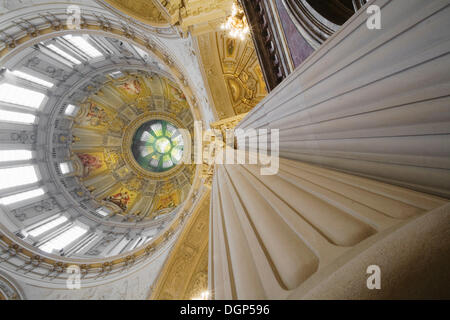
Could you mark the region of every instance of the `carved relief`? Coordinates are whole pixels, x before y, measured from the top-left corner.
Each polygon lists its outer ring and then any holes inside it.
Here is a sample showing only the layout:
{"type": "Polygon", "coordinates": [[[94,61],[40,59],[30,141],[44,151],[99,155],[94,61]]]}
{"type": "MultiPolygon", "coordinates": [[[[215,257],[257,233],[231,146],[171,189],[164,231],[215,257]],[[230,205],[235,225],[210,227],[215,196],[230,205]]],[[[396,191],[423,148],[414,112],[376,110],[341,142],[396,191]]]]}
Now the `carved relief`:
{"type": "Polygon", "coordinates": [[[22,131],[18,132],[14,132],[10,134],[10,136],[11,140],[18,143],[27,144],[34,144],[36,141],[36,136],[34,132],[22,131]]]}
{"type": "Polygon", "coordinates": [[[0,274],[0,300],[23,300],[23,297],[17,286],[15,285],[9,280],[5,277],[0,274]]]}
{"type": "Polygon", "coordinates": [[[249,112],[255,106],[264,98],[267,93],[264,80],[256,53],[253,46],[251,39],[243,41],[229,37],[225,32],[214,32],[216,33],[199,36],[199,47],[203,62],[206,69],[206,75],[214,101],[217,113],[220,118],[230,117],[236,115],[249,112]]]}
{"type": "Polygon", "coordinates": [[[12,211],[13,215],[20,221],[22,222],[31,218],[51,211],[60,209],[57,203],[54,199],[45,199],[40,201],[39,201],[30,205],[18,208],[12,211]]]}

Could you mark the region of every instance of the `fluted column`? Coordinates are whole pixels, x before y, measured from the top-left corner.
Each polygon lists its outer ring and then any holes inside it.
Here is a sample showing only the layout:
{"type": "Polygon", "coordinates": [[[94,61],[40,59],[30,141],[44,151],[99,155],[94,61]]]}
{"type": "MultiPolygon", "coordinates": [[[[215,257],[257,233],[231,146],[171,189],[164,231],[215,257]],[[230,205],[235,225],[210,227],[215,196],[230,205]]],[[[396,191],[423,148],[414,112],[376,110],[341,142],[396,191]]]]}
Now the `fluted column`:
{"type": "MultiPolygon", "coordinates": [[[[366,24],[369,15],[363,9],[353,17],[261,102],[239,125],[239,129],[280,129],[280,156],[287,158],[312,163],[430,193],[450,198],[450,74],[447,69],[450,64],[450,8],[448,0],[390,0],[371,0],[366,6],[377,5],[381,8],[381,30],[369,30],[366,24]]],[[[238,143],[239,148],[244,148],[244,140],[238,143]]],[[[251,148],[258,149],[254,143],[251,148]]]]}
{"type": "MultiPolygon", "coordinates": [[[[255,133],[261,138],[272,129],[279,129],[281,159],[278,174],[270,176],[262,175],[260,165],[216,165],[212,188],[210,250],[210,289],[216,299],[353,298],[432,297],[433,287],[436,294],[449,294],[450,199],[450,75],[447,70],[450,63],[450,4],[448,0],[372,0],[367,4],[381,7],[382,30],[369,30],[366,24],[368,16],[364,10],[354,16],[304,63],[243,119],[237,129],[266,129],[255,133]],[[371,265],[381,266],[384,278],[382,290],[369,290],[366,286],[366,268],[371,265]],[[421,257],[429,259],[428,265],[421,257]]],[[[237,142],[239,149],[244,149],[247,141],[253,151],[266,147],[257,140],[240,137],[237,142]]]]}
{"type": "MultiPolygon", "coordinates": [[[[277,299],[301,297],[310,291],[304,289],[304,285],[314,288],[339,268],[357,259],[368,247],[394,233],[403,226],[428,213],[447,204],[447,200],[395,186],[291,160],[281,159],[279,174],[272,176],[261,175],[259,165],[217,165],[212,188],[210,252],[210,289],[217,299],[277,299]]],[[[448,208],[447,215],[438,216],[445,225],[449,223],[448,208]]],[[[372,263],[377,263],[375,256],[372,263]]],[[[365,271],[358,279],[365,276],[365,271]]],[[[364,280],[359,285],[366,285],[364,280]]]]}

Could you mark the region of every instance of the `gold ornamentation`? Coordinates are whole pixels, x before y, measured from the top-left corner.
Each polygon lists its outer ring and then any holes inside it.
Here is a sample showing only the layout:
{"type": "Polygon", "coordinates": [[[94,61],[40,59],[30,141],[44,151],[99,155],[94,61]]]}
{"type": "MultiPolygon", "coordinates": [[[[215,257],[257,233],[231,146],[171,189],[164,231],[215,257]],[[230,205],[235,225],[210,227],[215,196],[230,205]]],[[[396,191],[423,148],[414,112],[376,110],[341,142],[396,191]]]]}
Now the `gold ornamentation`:
{"type": "Polygon", "coordinates": [[[183,202],[188,192],[183,188],[188,184],[192,184],[195,168],[195,164],[192,170],[185,171],[191,165],[181,164],[168,171],[161,173],[152,173],[142,168],[136,161],[131,150],[132,140],[137,129],[144,123],[153,119],[160,119],[169,121],[179,128],[185,129],[191,122],[185,118],[181,121],[177,119],[177,115],[172,112],[175,105],[180,110],[190,110],[185,96],[178,86],[169,80],[158,75],[133,74],[126,75],[120,79],[111,79],[102,89],[88,97],[77,119],[76,132],[83,137],[72,146],[74,168],[76,168],[76,175],[80,176],[86,187],[99,202],[110,208],[112,212],[127,216],[131,219],[135,216],[152,218],[168,210],[172,210],[183,202]],[[118,96],[129,107],[119,110],[116,105],[118,96]],[[140,104],[140,113],[132,105],[140,104]],[[155,112],[154,104],[160,105],[155,112]],[[177,177],[185,179],[178,183],[177,177]]]}
{"type": "Polygon", "coordinates": [[[240,41],[230,37],[227,33],[222,31],[202,35],[198,36],[199,48],[205,73],[214,103],[219,118],[225,118],[248,112],[256,106],[267,94],[264,78],[260,67],[258,58],[251,39],[240,41]]]}
{"type": "Polygon", "coordinates": [[[116,9],[142,22],[152,25],[166,25],[167,22],[163,15],[151,0],[104,0],[116,9]]]}
{"type": "Polygon", "coordinates": [[[208,271],[209,211],[210,194],[207,191],[203,196],[179,238],[167,262],[164,267],[152,293],[150,299],[157,300],[191,299],[196,297],[200,293],[206,291],[208,287],[208,277],[206,276],[208,271]]]}

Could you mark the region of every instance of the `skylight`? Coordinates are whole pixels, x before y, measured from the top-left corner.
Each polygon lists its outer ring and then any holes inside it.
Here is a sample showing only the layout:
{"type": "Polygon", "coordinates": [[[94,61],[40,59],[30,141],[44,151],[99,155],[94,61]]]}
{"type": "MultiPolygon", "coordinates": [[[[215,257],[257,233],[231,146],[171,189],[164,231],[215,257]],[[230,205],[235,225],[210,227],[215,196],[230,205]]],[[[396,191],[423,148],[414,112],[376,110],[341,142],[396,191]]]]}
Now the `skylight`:
{"type": "Polygon", "coordinates": [[[141,141],[147,141],[151,140],[151,142],[154,142],[156,139],[147,131],[146,131],[142,134],[141,141]]]}
{"type": "Polygon", "coordinates": [[[41,196],[45,194],[45,191],[41,188],[33,190],[5,197],[0,199],[0,204],[7,205],[13,204],[16,203],[23,201],[41,196]]]}
{"type": "Polygon", "coordinates": [[[60,163],[60,169],[62,174],[65,175],[71,172],[72,171],[72,167],[71,167],[70,163],[66,162],[64,163],[60,163]]]}
{"type": "Polygon", "coordinates": [[[17,77],[33,82],[47,87],[50,88],[51,88],[55,85],[53,83],[49,82],[34,76],[28,74],[21,71],[15,70],[10,72],[17,77]]]}
{"type": "Polygon", "coordinates": [[[32,237],[36,237],[60,225],[69,220],[66,216],[60,216],[28,232],[28,234],[32,236],[32,237]]]}
{"type": "Polygon", "coordinates": [[[21,167],[17,167],[0,169],[0,190],[28,184],[34,183],[38,181],[38,177],[34,166],[23,166],[21,167]]]}
{"type": "Polygon", "coordinates": [[[81,64],[81,61],[80,61],[67,53],[56,46],[52,44],[47,45],[47,47],[55,53],[63,57],[74,64],[81,64]]]}
{"type": "Polygon", "coordinates": [[[0,101],[1,101],[18,105],[30,107],[35,109],[39,108],[45,98],[45,94],[27,89],[13,85],[8,83],[0,84],[0,101]]]}
{"type": "Polygon", "coordinates": [[[115,79],[117,79],[122,77],[125,75],[120,71],[116,71],[109,74],[109,75],[115,79]]]}
{"type": "Polygon", "coordinates": [[[99,214],[101,216],[105,217],[109,215],[110,213],[104,208],[100,208],[96,210],[97,214],[99,214]]]}
{"type": "Polygon", "coordinates": [[[78,107],[74,105],[71,104],[67,105],[67,106],[65,110],[65,115],[72,116],[73,116],[77,113],[78,109],[78,107]]]}
{"type": "Polygon", "coordinates": [[[172,137],[177,131],[177,129],[171,125],[169,123],[167,126],[167,135],[168,137],[172,137]]]}
{"type": "Polygon", "coordinates": [[[0,150],[0,162],[15,161],[23,161],[32,159],[32,151],[26,150],[0,150]]]}
{"type": "Polygon", "coordinates": [[[151,128],[156,136],[159,137],[163,135],[162,128],[162,124],[158,122],[158,123],[153,124],[151,127],[151,128]]]}
{"type": "Polygon", "coordinates": [[[13,122],[28,124],[30,124],[34,123],[36,118],[34,115],[30,114],[8,111],[0,109],[0,121],[13,122]]]}
{"type": "Polygon", "coordinates": [[[70,228],[61,234],[40,246],[40,249],[45,252],[51,253],[55,250],[59,251],[71,243],[75,241],[81,237],[88,232],[88,228],[76,225],[70,228]]]}
{"type": "Polygon", "coordinates": [[[99,51],[93,46],[85,39],[81,36],[77,36],[67,35],[63,37],[63,38],[82,51],[92,59],[97,58],[103,56],[101,52],[99,51]]]}

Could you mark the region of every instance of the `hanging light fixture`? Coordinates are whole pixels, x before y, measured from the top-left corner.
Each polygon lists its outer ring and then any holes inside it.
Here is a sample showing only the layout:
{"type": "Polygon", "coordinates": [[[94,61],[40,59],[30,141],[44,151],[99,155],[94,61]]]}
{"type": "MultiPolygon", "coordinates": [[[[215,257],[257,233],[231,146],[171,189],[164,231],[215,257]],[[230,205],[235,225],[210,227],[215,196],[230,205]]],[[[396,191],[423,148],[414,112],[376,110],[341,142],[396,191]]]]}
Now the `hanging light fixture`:
{"type": "Polygon", "coordinates": [[[221,29],[229,31],[229,35],[234,38],[240,38],[242,41],[246,38],[250,30],[248,24],[247,19],[243,10],[238,3],[234,2],[232,8],[232,14],[226,18],[226,22],[221,25],[221,29]]]}

